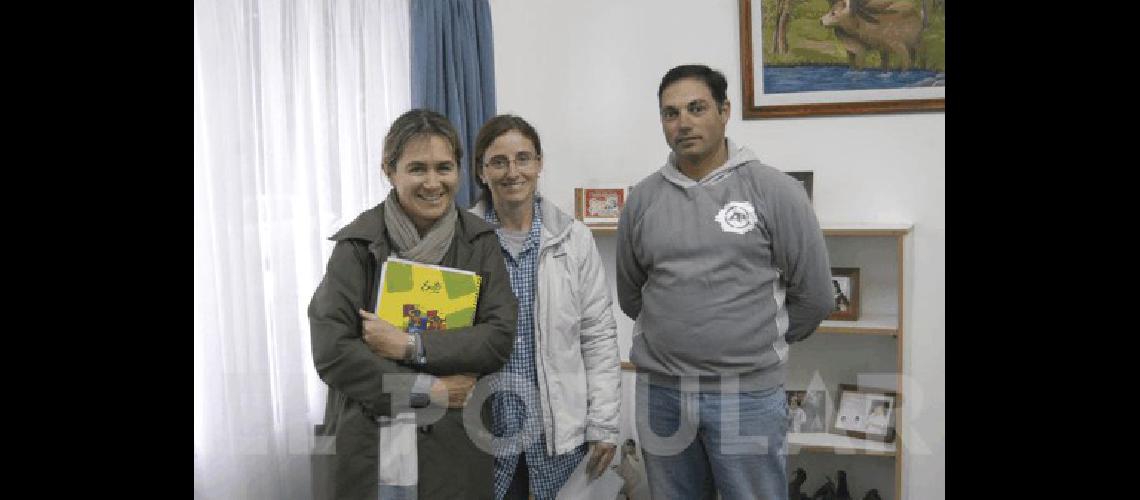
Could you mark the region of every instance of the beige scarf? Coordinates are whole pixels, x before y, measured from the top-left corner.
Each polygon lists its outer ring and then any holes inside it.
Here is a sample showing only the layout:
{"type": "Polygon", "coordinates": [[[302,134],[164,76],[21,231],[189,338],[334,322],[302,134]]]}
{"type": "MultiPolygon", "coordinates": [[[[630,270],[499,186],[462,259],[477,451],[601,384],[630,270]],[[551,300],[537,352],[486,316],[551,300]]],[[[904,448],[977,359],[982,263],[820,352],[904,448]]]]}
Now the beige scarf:
{"type": "Polygon", "coordinates": [[[392,188],[384,204],[384,216],[387,232],[396,248],[399,257],[427,264],[439,264],[449,249],[455,233],[458,212],[452,200],[442,216],[435,223],[422,238],[414,224],[401,206],[397,198],[396,189],[392,188]]]}

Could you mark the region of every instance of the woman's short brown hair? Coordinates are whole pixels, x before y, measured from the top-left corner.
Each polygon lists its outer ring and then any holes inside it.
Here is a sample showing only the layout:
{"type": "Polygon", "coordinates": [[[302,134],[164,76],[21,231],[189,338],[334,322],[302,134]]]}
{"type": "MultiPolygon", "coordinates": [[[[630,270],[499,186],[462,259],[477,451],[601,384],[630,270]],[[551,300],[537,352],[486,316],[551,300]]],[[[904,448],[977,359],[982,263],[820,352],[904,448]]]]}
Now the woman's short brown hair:
{"type": "Polygon", "coordinates": [[[398,160],[402,155],[407,143],[413,138],[423,135],[437,135],[443,137],[451,144],[453,150],[457,169],[459,167],[462,154],[462,148],[455,128],[446,117],[437,112],[421,108],[409,110],[398,117],[391,125],[384,141],[382,157],[382,168],[387,174],[394,171],[398,160]]]}
{"type": "Polygon", "coordinates": [[[471,172],[474,182],[480,187],[482,194],[481,199],[486,200],[488,204],[492,204],[492,194],[489,187],[481,179],[484,163],[483,156],[486,150],[495,139],[508,132],[514,130],[519,132],[529,139],[533,144],[537,155],[542,156],[541,142],[536,130],[524,119],[516,115],[502,114],[491,118],[482,126],[476,138],[471,172]]]}

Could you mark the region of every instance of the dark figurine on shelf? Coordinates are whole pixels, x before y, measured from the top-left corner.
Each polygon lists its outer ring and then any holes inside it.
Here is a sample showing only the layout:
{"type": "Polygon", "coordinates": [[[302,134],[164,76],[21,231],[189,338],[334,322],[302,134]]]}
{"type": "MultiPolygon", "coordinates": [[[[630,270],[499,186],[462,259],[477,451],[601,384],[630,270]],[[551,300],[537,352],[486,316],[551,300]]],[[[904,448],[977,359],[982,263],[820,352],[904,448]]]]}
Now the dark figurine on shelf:
{"type": "Polygon", "coordinates": [[[830,477],[825,476],[826,481],[815,493],[811,498],[813,500],[836,500],[836,491],[835,486],[830,477]]]}
{"type": "Polygon", "coordinates": [[[789,500],[801,500],[801,496],[807,497],[801,493],[802,486],[806,480],[806,471],[802,468],[798,468],[794,471],[792,480],[789,484],[789,500]]]}
{"type": "Polygon", "coordinates": [[[836,493],[836,500],[851,500],[852,498],[848,488],[846,471],[840,470],[837,472],[838,480],[838,487],[836,493]]]}
{"type": "Polygon", "coordinates": [[[878,493],[877,489],[870,489],[863,498],[863,500],[882,500],[878,493]]]}

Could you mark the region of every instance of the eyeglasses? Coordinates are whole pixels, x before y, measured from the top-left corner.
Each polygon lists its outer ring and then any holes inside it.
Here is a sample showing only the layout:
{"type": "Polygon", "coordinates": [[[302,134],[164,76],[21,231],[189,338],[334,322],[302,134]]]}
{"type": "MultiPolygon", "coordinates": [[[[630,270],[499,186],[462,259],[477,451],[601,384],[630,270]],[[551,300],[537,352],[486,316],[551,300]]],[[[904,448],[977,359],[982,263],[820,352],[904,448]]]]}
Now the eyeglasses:
{"type": "MultiPolygon", "coordinates": [[[[540,155],[535,155],[529,152],[520,152],[515,155],[513,162],[518,169],[530,171],[537,167],[537,160],[540,155]]],[[[492,157],[486,162],[485,167],[491,170],[498,172],[506,171],[511,163],[511,159],[504,155],[497,155],[492,157]]]]}

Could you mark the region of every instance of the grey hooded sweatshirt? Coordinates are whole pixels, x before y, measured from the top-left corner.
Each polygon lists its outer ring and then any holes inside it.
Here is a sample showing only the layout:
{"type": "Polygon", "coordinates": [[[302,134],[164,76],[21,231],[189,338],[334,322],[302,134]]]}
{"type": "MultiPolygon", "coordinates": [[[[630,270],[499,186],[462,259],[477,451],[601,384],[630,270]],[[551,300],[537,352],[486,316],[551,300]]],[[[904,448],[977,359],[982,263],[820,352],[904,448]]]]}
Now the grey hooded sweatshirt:
{"type": "Polygon", "coordinates": [[[729,160],[697,182],[678,171],[673,152],[661,169],[635,185],[618,223],[616,273],[617,294],[622,311],[636,320],[630,360],[642,371],[650,373],[652,384],[681,388],[681,377],[697,376],[706,390],[731,376],[739,377],[741,391],[758,390],[784,384],[789,343],[807,338],[834,308],[827,247],[807,194],[796,179],[759,162],[751,150],[727,140],[729,160]]]}

